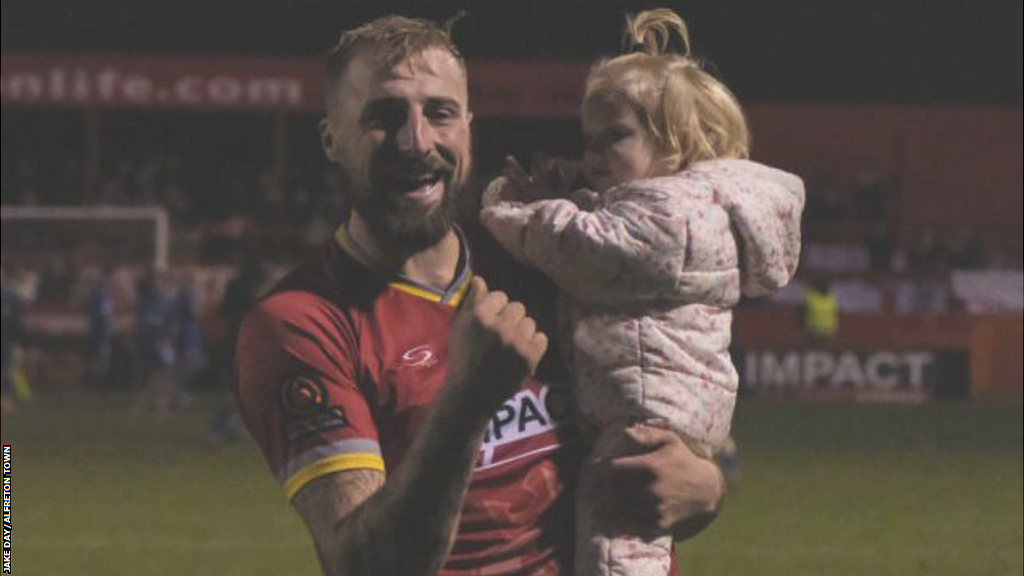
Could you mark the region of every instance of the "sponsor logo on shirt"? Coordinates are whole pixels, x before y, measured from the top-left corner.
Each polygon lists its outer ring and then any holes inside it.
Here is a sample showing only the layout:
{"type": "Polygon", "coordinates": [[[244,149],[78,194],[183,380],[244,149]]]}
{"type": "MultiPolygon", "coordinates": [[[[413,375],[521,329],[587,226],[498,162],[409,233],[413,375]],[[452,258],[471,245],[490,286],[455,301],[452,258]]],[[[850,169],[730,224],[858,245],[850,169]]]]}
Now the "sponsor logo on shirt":
{"type": "Polygon", "coordinates": [[[330,405],[326,387],[322,382],[306,376],[298,376],[286,381],[280,388],[280,400],[284,416],[283,433],[288,441],[294,441],[309,435],[328,430],[348,426],[348,421],[342,406],[330,405]]]}
{"type": "Polygon", "coordinates": [[[568,400],[565,394],[559,391],[553,391],[549,386],[543,386],[538,390],[524,389],[506,401],[502,407],[494,414],[487,428],[476,470],[489,468],[540,452],[552,450],[558,446],[558,439],[553,433],[559,420],[565,417],[568,400]],[[551,441],[539,443],[530,450],[525,451],[510,449],[514,444],[548,434],[551,441]]]}

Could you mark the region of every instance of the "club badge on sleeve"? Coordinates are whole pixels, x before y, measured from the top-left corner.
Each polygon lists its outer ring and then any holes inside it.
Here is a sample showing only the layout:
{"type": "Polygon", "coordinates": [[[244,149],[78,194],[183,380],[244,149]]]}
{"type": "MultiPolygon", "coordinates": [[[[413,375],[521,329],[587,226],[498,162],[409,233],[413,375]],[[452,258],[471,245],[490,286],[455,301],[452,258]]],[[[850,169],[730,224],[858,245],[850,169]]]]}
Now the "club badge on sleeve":
{"type": "Polygon", "coordinates": [[[320,381],[308,376],[297,376],[283,382],[280,389],[280,401],[284,417],[283,422],[283,434],[288,441],[294,441],[319,432],[347,426],[348,422],[343,407],[336,405],[330,405],[326,386],[320,381]]]}

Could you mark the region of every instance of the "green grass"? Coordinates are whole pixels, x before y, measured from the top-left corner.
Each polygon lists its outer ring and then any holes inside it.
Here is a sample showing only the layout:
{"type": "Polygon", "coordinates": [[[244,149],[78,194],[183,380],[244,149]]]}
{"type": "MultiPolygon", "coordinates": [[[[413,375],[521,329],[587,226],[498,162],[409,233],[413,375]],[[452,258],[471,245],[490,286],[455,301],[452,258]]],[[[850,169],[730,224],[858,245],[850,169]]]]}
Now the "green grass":
{"type": "Polygon", "coordinates": [[[77,394],[71,397],[44,398],[3,418],[3,441],[13,445],[13,573],[37,576],[179,575],[184,574],[228,576],[316,574],[317,562],[304,527],[286,503],[254,444],[247,442],[217,450],[207,448],[203,441],[210,405],[206,401],[161,421],[150,414],[132,414],[132,402],[122,397],[97,398],[77,394]]]}
{"type": "Polygon", "coordinates": [[[682,549],[689,575],[769,574],[774,575],[1020,575],[1024,570],[1022,476],[1022,406],[960,403],[910,406],[782,403],[742,400],[736,419],[735,435],[740,445],[741,479],[719,521],[709,531],[682,549]]]}
{"type": "MultiPolygon", "coordinates": [[[[1018,401],[1007,405],[958,403],[909,406],[788,403],[743,398],[734,430],[740,446],[741,477],[721,517],[707,532],[680,549],[685,576],[772,575],[1019,575],[1024,573],[1024,501],[1022,497],[1022,404],[1018,401]]],[[[314,553],[302,524],[285,502],[256,448],[250,442],[214,451],[203,446],[203,431],[211,406],[204,400],[165,421],[131,413],[128,398],[68,394],[45,397],[2,419],[3,442],[13,444],[14,573],[32,575],[297,575],[318,573],[314,553]]]]}

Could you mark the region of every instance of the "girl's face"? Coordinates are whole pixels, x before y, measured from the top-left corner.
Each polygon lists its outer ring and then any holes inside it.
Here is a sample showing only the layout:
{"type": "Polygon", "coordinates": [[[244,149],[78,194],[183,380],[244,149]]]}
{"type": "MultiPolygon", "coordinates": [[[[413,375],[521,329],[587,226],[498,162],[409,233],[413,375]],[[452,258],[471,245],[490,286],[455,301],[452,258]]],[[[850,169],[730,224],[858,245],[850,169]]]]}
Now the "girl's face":
{"type": "Polygon", "coordinates": [[[630,105],[620,97],[611,96],[585,101],[582,110],[582,125],[585,148],[583,160],[583,171],[588,185],[596,191],[602,192],[616,185],[642,178],[670,175],[676,170],[673,164],[659,148],[630,105]]]}

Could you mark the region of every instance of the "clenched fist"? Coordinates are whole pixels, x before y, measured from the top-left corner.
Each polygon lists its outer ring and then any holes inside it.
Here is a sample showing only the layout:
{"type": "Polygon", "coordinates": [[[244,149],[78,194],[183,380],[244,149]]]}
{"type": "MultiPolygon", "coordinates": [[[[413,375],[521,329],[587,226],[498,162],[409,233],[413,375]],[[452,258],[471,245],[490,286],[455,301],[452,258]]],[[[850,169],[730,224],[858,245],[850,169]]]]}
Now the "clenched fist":
{"type": "Polygon", "coordinates": [[[489,291],[483,279],[475,276],[451,326],[450,337],[448,386],[460,387],[480,417],[489,417],[508,398],[521,388],[523,380],[534,372],[547,347],[548,341],[546,335],[538,330],[535,322],[526,313],[524,306],[518,302],[510,302],[502,291],[489,291]]]}

